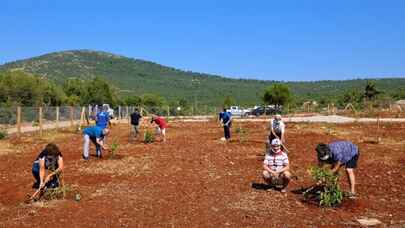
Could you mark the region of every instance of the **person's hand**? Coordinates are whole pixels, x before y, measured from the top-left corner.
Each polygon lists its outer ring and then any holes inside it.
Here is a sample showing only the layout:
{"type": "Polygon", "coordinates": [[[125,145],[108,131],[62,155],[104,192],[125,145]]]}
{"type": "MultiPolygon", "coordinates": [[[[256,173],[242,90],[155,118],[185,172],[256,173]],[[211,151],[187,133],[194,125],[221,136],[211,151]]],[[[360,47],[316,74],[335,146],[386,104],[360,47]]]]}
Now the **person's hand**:
{"type": "Polygon", "coordinates": [[[48,182],[51,178],[51,175],[48,175],[45,179],[44,184],[48,182]]]}

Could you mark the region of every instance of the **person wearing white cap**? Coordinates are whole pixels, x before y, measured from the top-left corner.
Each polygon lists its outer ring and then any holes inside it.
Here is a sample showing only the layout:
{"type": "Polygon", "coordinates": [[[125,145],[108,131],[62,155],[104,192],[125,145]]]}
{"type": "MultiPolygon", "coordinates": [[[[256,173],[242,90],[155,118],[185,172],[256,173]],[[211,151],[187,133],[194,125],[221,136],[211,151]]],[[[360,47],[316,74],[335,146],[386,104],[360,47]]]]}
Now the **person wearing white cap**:
{"type": "Polygon", "coordinates": [[[285,125],[280,114],[278,114],[274,116],[274,118],[270,120],[270,125],[269,127],[270,133],[268,138],[270,143],[272,140],[277,139],[277,138],[281,140],[282,143],[285,143],[285,125]]]}
{"type": "Polygon", "coordinates": [[[263,177],[267,184],[271,185],[273,187],[277,187],[281,186],[281,192],[286,192],[287,186],[291,178],[291,174],[289,171],[289,160],[287,154],[282,150],[281,143],[280,139],[274,139],[271,143],[271,149],[267,150],[263,164],[264,171],[263,172],[263,177]]]}

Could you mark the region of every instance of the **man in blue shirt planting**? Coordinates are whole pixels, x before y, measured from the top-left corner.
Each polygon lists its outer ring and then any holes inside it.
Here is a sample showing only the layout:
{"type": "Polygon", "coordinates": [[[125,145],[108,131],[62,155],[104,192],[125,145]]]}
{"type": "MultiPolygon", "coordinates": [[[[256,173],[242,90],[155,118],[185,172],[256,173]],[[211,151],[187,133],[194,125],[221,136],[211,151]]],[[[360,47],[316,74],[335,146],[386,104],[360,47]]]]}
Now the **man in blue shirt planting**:
{"type": "Polygon", "coordinates": [[[102,152],[101,148],[103,149],[107,149],[107,145],[105,145],[104,140],[104,136],[108,135],[109,131],[108,128],[101,129],[103,128],[97,126],[94,126],[86,128],[83,131],[84,138],[83,155],[83,159],[88,161],[89,157],[89,151],[90,139],[96,147],[96,156],[100,158],[102,157],[102,152]]]}
{"type": "Polygon", "coordinates": [[[347,173],[350,185],[349,197],[354,198],[356,194],[355,191],[355,179],[354,170],[357,166],[357,162],[359,157],[359,151],[358,146],[349,141],[337,141],[329,144],[319,143],[316,148],[318,161],[320,162],[320,165],[327,164],[332,164],[332,172],[337,174],[341,166],[345,166],[346,172],[347,173]]]}
{"type": "Polygon", "coordinates": [[[232,115],[231,113],[226,111],[226,109],[224,109],[222,113],[221,115],[220,113],[220,120],[222,123],[224,130],[224,137],[227,142],[229,142],[231,137],[230,130],[232,123],[232,115]]]}

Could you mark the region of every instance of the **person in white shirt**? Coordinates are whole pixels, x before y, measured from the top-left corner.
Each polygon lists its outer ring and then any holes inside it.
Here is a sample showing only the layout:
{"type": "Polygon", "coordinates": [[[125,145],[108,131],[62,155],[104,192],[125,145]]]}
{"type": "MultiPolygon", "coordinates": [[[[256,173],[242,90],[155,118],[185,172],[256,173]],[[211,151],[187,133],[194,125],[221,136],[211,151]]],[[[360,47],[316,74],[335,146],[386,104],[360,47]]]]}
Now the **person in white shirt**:
{"type": "Polygon", "coordinates": [[[268,139],[269,137],[269,143],[273,142],[271,141],[277,138],[281,140],[282,143],[285,143],[285,125],[282,119],[281,115],[278,114],[274,116],[274,118],[270,120],[270,124],[269,128],[270,132],[268,139]]]}
{"type": "Polygon", "coordinates": [[[281,186],[281,192],[286,192],[288,183],[291,179],[291,174],[289,171],[289,162],[287,154],[282,150],[281,145],[281,139],[274,139],[271,143],[271,148],[267,151],[265,157],[263,164],[264,171],[263,172],[263,177],[266,183],[273,187],[277,187],[281,186]]]}

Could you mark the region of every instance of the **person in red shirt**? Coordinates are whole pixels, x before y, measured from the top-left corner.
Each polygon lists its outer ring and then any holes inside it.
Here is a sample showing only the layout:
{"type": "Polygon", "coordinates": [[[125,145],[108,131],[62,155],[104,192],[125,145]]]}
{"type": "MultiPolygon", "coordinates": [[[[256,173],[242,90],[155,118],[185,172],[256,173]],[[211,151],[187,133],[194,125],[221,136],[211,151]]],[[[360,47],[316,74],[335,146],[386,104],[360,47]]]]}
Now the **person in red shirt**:
{"type": "Polygon", "coordinates": [[[154,123],[158,126],[157,127],[156,129],[158,134],[162,135],[163,139],[163,142],[167,141],[166,140],[166,132],[167,124],[163,117],[158,116],[156,115],[152,115],[151,123],[155,122],[154,123]]]}

